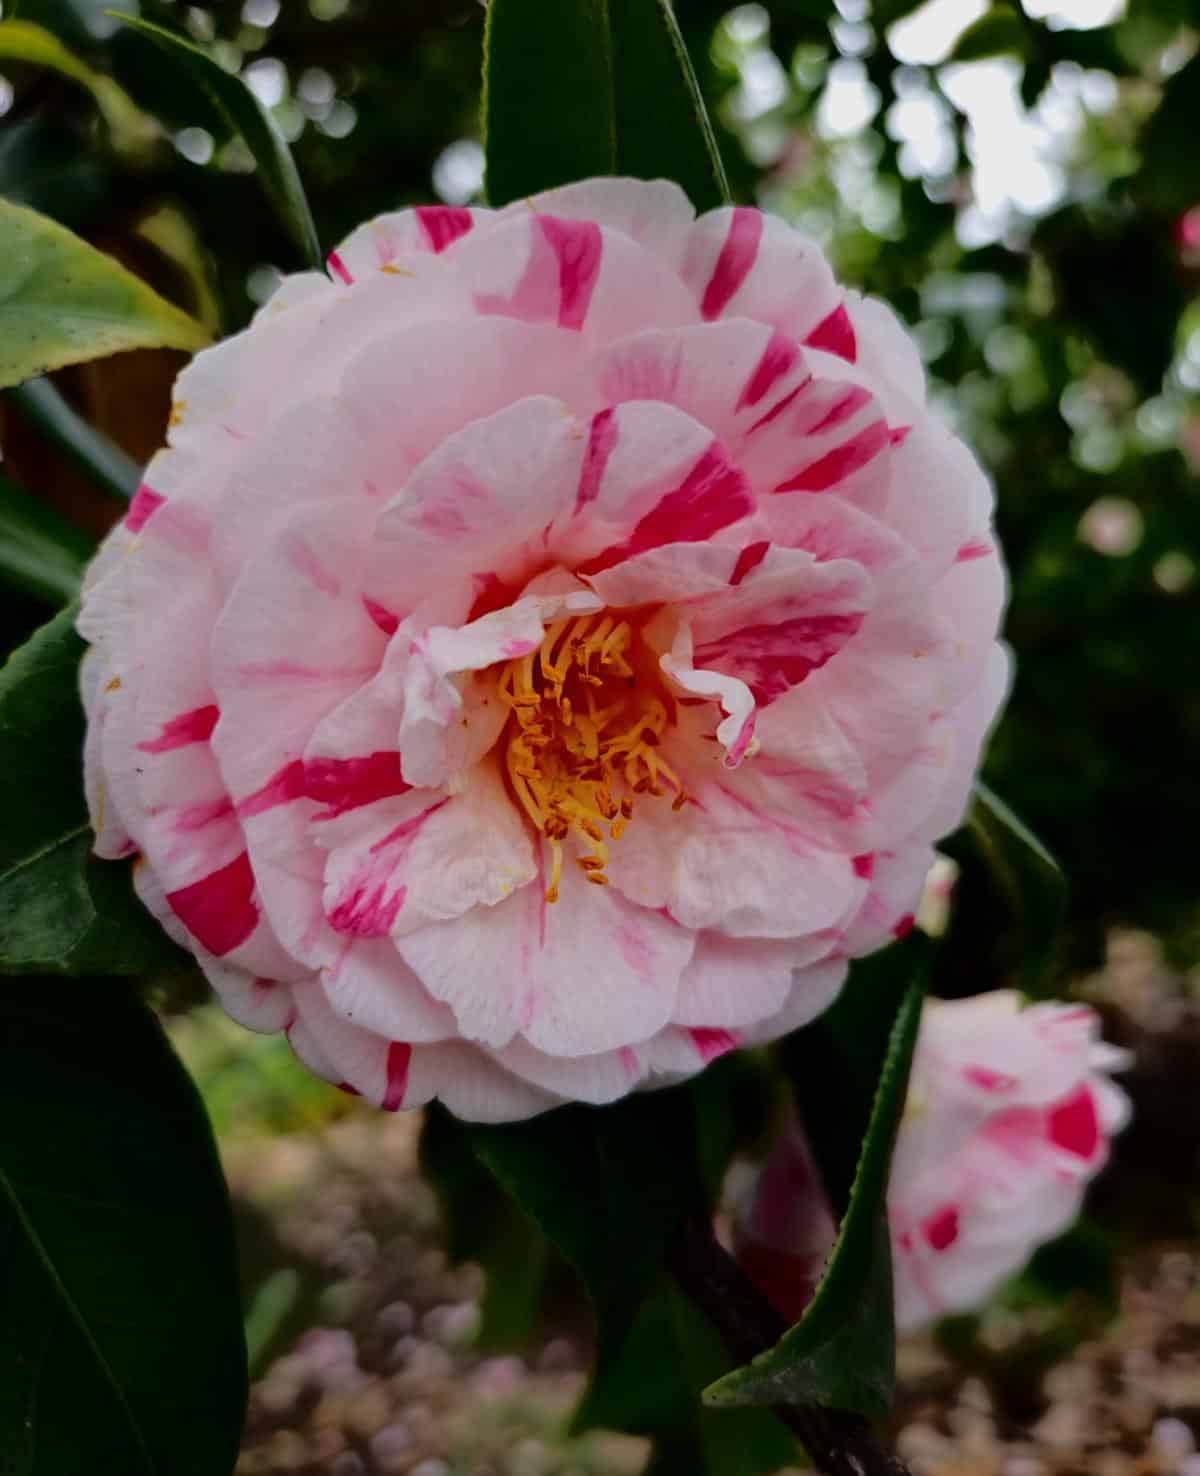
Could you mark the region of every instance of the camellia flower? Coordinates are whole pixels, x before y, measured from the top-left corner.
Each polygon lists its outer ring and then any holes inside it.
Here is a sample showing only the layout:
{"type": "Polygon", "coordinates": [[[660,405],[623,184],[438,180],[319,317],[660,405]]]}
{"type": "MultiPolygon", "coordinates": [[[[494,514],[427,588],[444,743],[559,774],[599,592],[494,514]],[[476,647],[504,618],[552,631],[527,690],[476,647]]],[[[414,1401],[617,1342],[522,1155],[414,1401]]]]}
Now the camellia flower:
{"type": "MultiPolygon", "coordinates": [[[[1128,1121],[1129,1099],[1106,1075],[1127,1065],[1128,1054],[1101,1041],[1096,1013],[1084,1006],[1040,1004],[1021,1009],[1021,997],[1013,991],[999,991],[964,1000],[926,1004],[889,1182],[888,1209],[893,1255],[897,1325],[904,1330],[981,1305],[1001,1281],[1021,1267],[1037,1247],[1065,1230],[1079,1214],[1086,1186],[1108,1160],[1110,1138],[1128,1121]]],[[[739,1225],[739,1257],[748,1273],[788,1319],[798,1321],[818,1282],[835,1233],[831,1210],[801,1126],[793,1121],[780,1136],[760,1174],[747,1213],[739,1225]]]]}
{"type": "Polygon", "coordinates": [[[91,570],[83,602],[88,784],[100,855],[139,854],[137,887],[168,930],[194,952],[232,1015],[255,1030],[283,1030],[312,1069],[392,1109],[439,1098],[467,1118],[519,1118],[566,1099],[608,1101],[641,1084],[681,1079],[732,1046],[770,1039],[814,1017],[837,992],[847,959],[906,929],[936,839],[958,823],[1006,674],[996,635],[1005,581],[990,529],[990,490],[969,453],[927,409],[917,350],[886,307],[841,290],[812,242],[752,208],[695,213],[672,184],[596,179],[499,211],[421,208],[369,222],[329,257],[330,274],[290,277],[247,331],[200,355],[179,379],[168,443],[91,570]]]}

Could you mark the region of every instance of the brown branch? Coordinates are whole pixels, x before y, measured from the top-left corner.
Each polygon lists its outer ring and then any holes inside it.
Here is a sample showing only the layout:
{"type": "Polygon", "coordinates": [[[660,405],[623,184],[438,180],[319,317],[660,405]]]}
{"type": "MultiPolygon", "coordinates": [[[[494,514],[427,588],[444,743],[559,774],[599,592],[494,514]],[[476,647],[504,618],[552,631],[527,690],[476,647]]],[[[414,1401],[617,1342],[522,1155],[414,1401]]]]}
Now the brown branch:
{"type": "MultiPolygon", "coordinates": [[[[734,1260],[715,1238],[709,1223],[703,1218],[689,1219],[668,1252],[668,1267],[681,1289],[705,1312],[735,1358],[743,1364],[775,1344],[787,1329],[787,1324],[742,1273],[734,1260]]],[[[903,1460],[885,1450],[869,1423],[862,1417],[851,1413],[798,1404],[771,1406],[772,1412],[798,1435],[815,1467],[827,1476],[911,1476],[903,1460]]]]}

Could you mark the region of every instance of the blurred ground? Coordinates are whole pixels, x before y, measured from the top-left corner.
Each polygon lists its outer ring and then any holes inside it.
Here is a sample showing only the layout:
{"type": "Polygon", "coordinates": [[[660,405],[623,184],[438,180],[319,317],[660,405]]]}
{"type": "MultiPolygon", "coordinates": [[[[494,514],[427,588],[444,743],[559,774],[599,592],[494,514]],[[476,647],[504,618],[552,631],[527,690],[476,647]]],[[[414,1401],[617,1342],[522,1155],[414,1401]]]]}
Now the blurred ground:
{"type": "MultiPolygon", "coordinates": [[[[475,1347],[483,1276],[473,1267],[451,1268],[441,1247],[436,1203],[417,1166],[418,1116],[375,1113],[300,1074],[281,1041],[250,1038],[207,1007],[180,1019],[173,1033],[203,1085],[216,1122],[240,1219],[254,1386],[238,1476],[636,1476],[649,1458],[646,1442],[610,1433],[571,1439],[566,1428],[587,1359],[585,1326],[572,1312],[526,1356],[486,1355],[475,1347]]],[[[1004,1297],[976,1324],[910,1340],[901,1347],[897,1441],[918,1476],[1200,1476],[1200,1257],[1194,1249],[1195,1123],[1172,1107],[1172,1081],[1189,1098],[1200,1061],[1200,1008],[1145,934],[1115,936],[1105,969],[1079,985],[1110,1017],[1110,1033],[1137,1051],[1138,1063],[1127,1079],[1141,1110],[1138,1132],[1126,1136],[1093,1204],[1093,1219],[1118,1242],[1119,1315],[1107,1322],[1089,1301],[1004,1297]]]]}

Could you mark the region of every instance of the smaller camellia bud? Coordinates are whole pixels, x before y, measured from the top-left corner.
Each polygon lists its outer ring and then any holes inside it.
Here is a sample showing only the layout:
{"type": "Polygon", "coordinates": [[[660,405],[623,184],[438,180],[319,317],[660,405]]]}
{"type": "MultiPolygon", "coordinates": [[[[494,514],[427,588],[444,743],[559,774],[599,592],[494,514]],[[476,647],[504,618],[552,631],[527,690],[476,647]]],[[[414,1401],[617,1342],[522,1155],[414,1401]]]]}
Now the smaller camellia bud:
{"type": "MultiPolygon", "coordinates": [[[[904,1116],[900,1125],[888,1194],[898,1328],[908,1329],[978,1306],[1041,1245],[1066,1229],[1080,1212],[1086,1186],[1108,1160],[1110,1139],[1127,1122],[1130,1102],[1106,1074],[1128,1064],[1127,1054],[1101,1041],[1097,1014],[1083,1005],[1039,1004],[1025,1008],[1015,991],[999,991],[960,1001],[928,1003],[923,1018],[904,1116]]],[[[835,1233],[828,1201],[801,1124],[793,1119],[773,1147],[737,1230],[737,1253],[744,1270],[783,1314],[795,1322],[814,1292],[835,1233]]]]}

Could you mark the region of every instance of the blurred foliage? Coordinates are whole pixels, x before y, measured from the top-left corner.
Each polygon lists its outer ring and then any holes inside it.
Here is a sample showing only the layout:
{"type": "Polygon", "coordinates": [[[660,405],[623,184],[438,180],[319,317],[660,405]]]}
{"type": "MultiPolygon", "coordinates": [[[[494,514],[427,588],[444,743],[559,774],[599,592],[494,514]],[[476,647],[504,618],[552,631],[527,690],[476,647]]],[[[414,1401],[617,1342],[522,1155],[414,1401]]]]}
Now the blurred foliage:
{"type": "MultiPolygon", "coordinates": [[[[821,240],[844,278],[888,299],[918,334],[935,399],[968,438],[995,479],[1014,595],[1007,631],[1017,655],[1016,689],[991,749],[986,778],[1059,858],[1073,888],[1062,968],[1092,964],[1106,928],[1119,921],[1160,932],[1178,962],[1200,961],[1200,909],[1192,844],[1200,816],[1200,660],[1200,182],[1197,0],[1131,0],[1088,29],[1069,24],[1073,3],[962,5],[934,45],[912,0],[783,0],[730,7],[726,0],[676,0],[678,18],[715,119],[734,195],[782,213],[821,240]]],[[[61,71],[5,58],[0,66],[0,194],[43,210],[106,247],[187,309],[234,331],[299,257],[250,172],[250,159],[205,95],[90,0],[8,0],[4,17],[42,25],[164,129],[132,150],[86,86],[61,71]]],[[[123,8],[192,36],[248,80],[292,146],[325,248],[369,214],[437,196],[455,204],[476,197],[483,163],[475,135],[483,9],[476,0],[213,0],[205,5],[131,0],[123,8]]],[[[135,456],[159,440],[174,358],[158,354],[124,384],[125,360],[63,381],[68,394],[135,456]]],[[[0,418],[11,474],[93,529],[95,497],[27,443],[11,406],[0,418]]],[[[985,988],[1007,972],[1002,943],[963,987],[985,988]]],[[[15,629],[38,617],[34,603],[11,609],[15,629]]]]}

